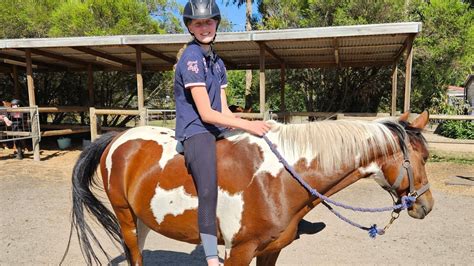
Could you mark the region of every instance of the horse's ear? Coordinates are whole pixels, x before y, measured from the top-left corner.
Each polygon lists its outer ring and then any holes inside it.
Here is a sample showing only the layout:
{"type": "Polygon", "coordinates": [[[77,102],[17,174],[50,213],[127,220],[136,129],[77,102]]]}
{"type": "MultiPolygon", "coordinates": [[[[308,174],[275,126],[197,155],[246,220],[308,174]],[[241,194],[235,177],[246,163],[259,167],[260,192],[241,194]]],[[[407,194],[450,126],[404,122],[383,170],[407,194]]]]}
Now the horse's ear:
{"type": "Polygon", "coordinates": [[[408,111],[404,113],[397,119],[400,121],[402,121],[407,122],[410,114],[410,112],[408,111]]]}
{"type": "Polygon", "coordinates": [[[424,112],[417,116],[411,124],[411,126],[415,128],[424,129],[427,124],[428,124],[429,120],[429,113],[426,111],[424,111],[424,112]]]}

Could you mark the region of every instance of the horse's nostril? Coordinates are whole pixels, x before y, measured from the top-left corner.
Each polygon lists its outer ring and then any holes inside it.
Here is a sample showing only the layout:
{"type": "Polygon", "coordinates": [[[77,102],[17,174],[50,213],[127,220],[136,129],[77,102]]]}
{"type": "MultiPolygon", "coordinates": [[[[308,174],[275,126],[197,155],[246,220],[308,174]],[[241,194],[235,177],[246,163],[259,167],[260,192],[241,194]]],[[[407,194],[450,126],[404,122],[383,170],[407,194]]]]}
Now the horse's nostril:
{"type": "Polygon", "coordinates": [[[428,213],[428,212],[425,206],[423,205],[420,207],[423,209],[424,215],[425,217],[428,213]]]}

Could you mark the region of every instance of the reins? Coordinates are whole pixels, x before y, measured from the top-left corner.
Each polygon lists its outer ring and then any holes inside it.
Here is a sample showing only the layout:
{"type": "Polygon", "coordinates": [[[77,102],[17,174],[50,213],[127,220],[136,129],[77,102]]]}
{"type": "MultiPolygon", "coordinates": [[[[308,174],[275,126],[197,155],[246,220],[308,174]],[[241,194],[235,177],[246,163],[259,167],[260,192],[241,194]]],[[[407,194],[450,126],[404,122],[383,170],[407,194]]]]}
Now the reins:
{"type": "MultiPolygon", "coordinates": [[[[313,196],[321,199],[322,204],[338,217],[349,224],[366,231],[368,231],[370,237],[375,238],[377,234],[382,236],[390,226],[398,217],[400,211],[411,207],[416,200],[416,198],[428,190],[429,184],[424,185],[421,189],[415,191],[414,182],[413,171],[408,157],[406,145],[401,143],[401,149],[404,155],[404,162],[401,166],[404,168],[409,179],[410,187],[410,192],[407,197],[406,195],[399,199],[400,204],[396,204],[395,200],[393,206],[378,208],[371,208],[355,207],[335,201],[320,193],[303,180],[299,174],[287,162],[276,148],[276,147],[264,134],[263,138],[269,146],[272,151],[290,174],[294,178],[313,196]],[[363,212],[381,212],[392,211],[392,217],[389,223],[382,229],[378,228],[376,223],[369,227],[364,226],[352,221],[345,217],[333,208],[330,204],[335,206],[354,211],[363,212]]],[[[399,176],[394,184],[400,183],[404,175],[401,170],[399,176]]]]}

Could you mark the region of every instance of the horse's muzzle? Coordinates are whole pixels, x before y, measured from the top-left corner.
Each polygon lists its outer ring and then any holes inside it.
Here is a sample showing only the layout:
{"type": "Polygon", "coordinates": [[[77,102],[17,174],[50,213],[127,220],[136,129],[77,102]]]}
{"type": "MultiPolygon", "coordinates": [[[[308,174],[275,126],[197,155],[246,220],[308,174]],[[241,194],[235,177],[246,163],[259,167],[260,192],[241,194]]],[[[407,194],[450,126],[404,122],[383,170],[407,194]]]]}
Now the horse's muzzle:
{"type": "Polygon", "coordinates": [[[432,209],[434,204],[434,200],[430,191],[425,192],[422,196],[418,197],[413,206],[408,209],[408,214],[412,217],[418,219],[422,219],[430,213],[432,209]]]}

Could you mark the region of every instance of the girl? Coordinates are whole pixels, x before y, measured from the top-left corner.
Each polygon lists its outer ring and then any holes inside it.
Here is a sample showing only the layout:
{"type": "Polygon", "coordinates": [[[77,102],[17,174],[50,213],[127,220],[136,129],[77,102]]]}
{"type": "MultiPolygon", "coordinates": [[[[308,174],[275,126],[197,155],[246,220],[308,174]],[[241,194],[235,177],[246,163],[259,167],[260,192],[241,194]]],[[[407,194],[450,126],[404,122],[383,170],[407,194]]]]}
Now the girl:
{"type": "Polygon", "coordinates": [[[184,154],[187,168],[195,183],[198,195],[198,221],[201,241],[203,245],[208,265],[218,265],[216,213],[217,201],[216,150],[216,137],[227,127],[241,129],[258,136],[264,135],[271,127],[264,121],[249,121],[235,117],[228,108],[225,90],[227,83],[226,71],[223,61],[215,54],[212,46],[221,17],[219,9],[214,0],[190,0],[185,7],[183,17],[184,23],[194,38],[187,46],[183,52],[176,66],[175,71],[174,91],[176,104],[176,138],[184,145],[184,154]]]}

